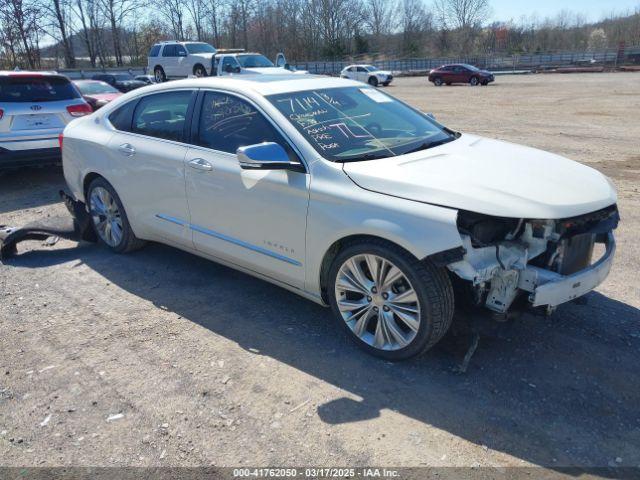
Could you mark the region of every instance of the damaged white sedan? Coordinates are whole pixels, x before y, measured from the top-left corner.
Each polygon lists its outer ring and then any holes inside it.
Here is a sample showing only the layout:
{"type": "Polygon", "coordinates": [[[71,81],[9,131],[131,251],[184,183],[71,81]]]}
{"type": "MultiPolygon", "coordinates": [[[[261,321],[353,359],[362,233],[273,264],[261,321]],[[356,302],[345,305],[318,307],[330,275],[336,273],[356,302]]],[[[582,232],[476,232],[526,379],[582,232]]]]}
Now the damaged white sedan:
{"type": "Polygon", "coordinates": [[[539,307],[547,312],[592,290],[606,278],[616,249],[612,233],[618,222],[615,191],[609,179],[592,168],[543,151],[453,131],[389,95],[356,81],[308,75],[190,79],[139,89],[120,98],[88,117],[74,122],[64,130],[63,159],[65,177],[76,202],[86,204],[99,239],[116,253],[139,249],[146,240],[162,242],[255,275],[332,308],[336,318],[358,345],[383,358],[399,360],[425,352],[443,337],[452,322],[455,305],[471,303],[504,316],[515,309],[539,307]],[[604,245],[593,260],[595,243],[604,245]]]}

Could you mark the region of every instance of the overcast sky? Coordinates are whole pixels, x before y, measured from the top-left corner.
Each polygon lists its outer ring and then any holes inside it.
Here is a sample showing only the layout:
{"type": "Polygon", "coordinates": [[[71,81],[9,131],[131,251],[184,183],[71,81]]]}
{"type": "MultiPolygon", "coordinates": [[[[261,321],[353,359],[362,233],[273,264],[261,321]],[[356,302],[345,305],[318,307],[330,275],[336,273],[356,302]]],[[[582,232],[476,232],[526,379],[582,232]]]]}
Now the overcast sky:
{"type": "Polygon", "coordinates": [[[636,7],[640,7],[640,0],[490,0],[490,4],[493,12],[492,19],[498,21],[519,20],[523,15],[528,16],[535,13],[541,18],[554,16],[563,9],[582,13],[586,16],[588,21],[596,21],[607,15],[613,11],[616,13],[623,13],[636,7]]]}

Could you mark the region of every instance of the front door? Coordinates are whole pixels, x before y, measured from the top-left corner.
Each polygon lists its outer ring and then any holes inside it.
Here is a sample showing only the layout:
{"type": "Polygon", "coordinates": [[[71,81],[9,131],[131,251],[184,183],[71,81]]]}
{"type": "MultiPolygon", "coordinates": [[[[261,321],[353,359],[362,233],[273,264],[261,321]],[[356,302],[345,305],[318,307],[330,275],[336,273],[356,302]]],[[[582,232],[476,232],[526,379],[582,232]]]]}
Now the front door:
{"type": "Polygon", "coordinates": [[[286,140],[256,107],[247,101],[234,95],[220,92],[208,91],[202,93],[200,112],[194,116],[194,147],[190,148],[185,159],[186,189],[191,217],[191,227],[195,248],[211,255],[274,278],[299,288],[304,287],[305,238],[307,210],[309,198],[309,177],[306,173],[283,170],[265,170],[257,171],[241,169],[235,153],[238,147],[271,141],[281,144],[295,160],[299,160],[286,140]]]}

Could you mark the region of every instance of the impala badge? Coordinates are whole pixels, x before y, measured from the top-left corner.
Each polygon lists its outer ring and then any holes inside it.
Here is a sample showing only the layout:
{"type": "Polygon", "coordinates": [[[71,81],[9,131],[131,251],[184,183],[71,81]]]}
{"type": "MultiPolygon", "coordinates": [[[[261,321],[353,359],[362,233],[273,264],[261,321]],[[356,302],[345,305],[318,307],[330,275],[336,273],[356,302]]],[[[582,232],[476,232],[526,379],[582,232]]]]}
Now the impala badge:
{"type": "Polygon", "coordinates": [[[43,108],[39,105],[33,105],[29,108],[34,111],[38,111],[42,109],[43,108]]]}

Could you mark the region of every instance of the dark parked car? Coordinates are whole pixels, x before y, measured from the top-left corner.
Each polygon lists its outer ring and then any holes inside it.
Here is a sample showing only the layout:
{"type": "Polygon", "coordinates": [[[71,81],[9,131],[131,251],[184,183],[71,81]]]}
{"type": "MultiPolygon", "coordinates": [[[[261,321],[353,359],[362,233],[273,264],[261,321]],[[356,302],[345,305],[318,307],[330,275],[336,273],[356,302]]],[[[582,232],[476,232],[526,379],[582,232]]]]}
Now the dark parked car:
{"type": "Polygon", "coordinates": [[[155,84],[156,82],[155,77],[152,75],[137,75],[136,77],[135,75],[135,80],[138,80],[143,82],[148,85],[155,84]]]}
{"type": "Polygon", "coordinates": [[[114,73],[110,74],[97,74],[92,77],[93,80],[100,80],[109,84],[122,92],[126,92],[145,86],[146,83],[136,79],[131,75],[127,73],[114,73]]]}
{"type": "Polygon", "coordinates": [[[429,74],[428,80],[436,86],[440,86],[444,84],[449,85],[453,83],[467,83],[473,86],[480,85],[487,85],[494,81],[494,75],[490,72],[486,70],[481,70],[474,66],[466,64],[452,64],[448,65],[444,65],[438,68],[431,70],[429,74]]]}

